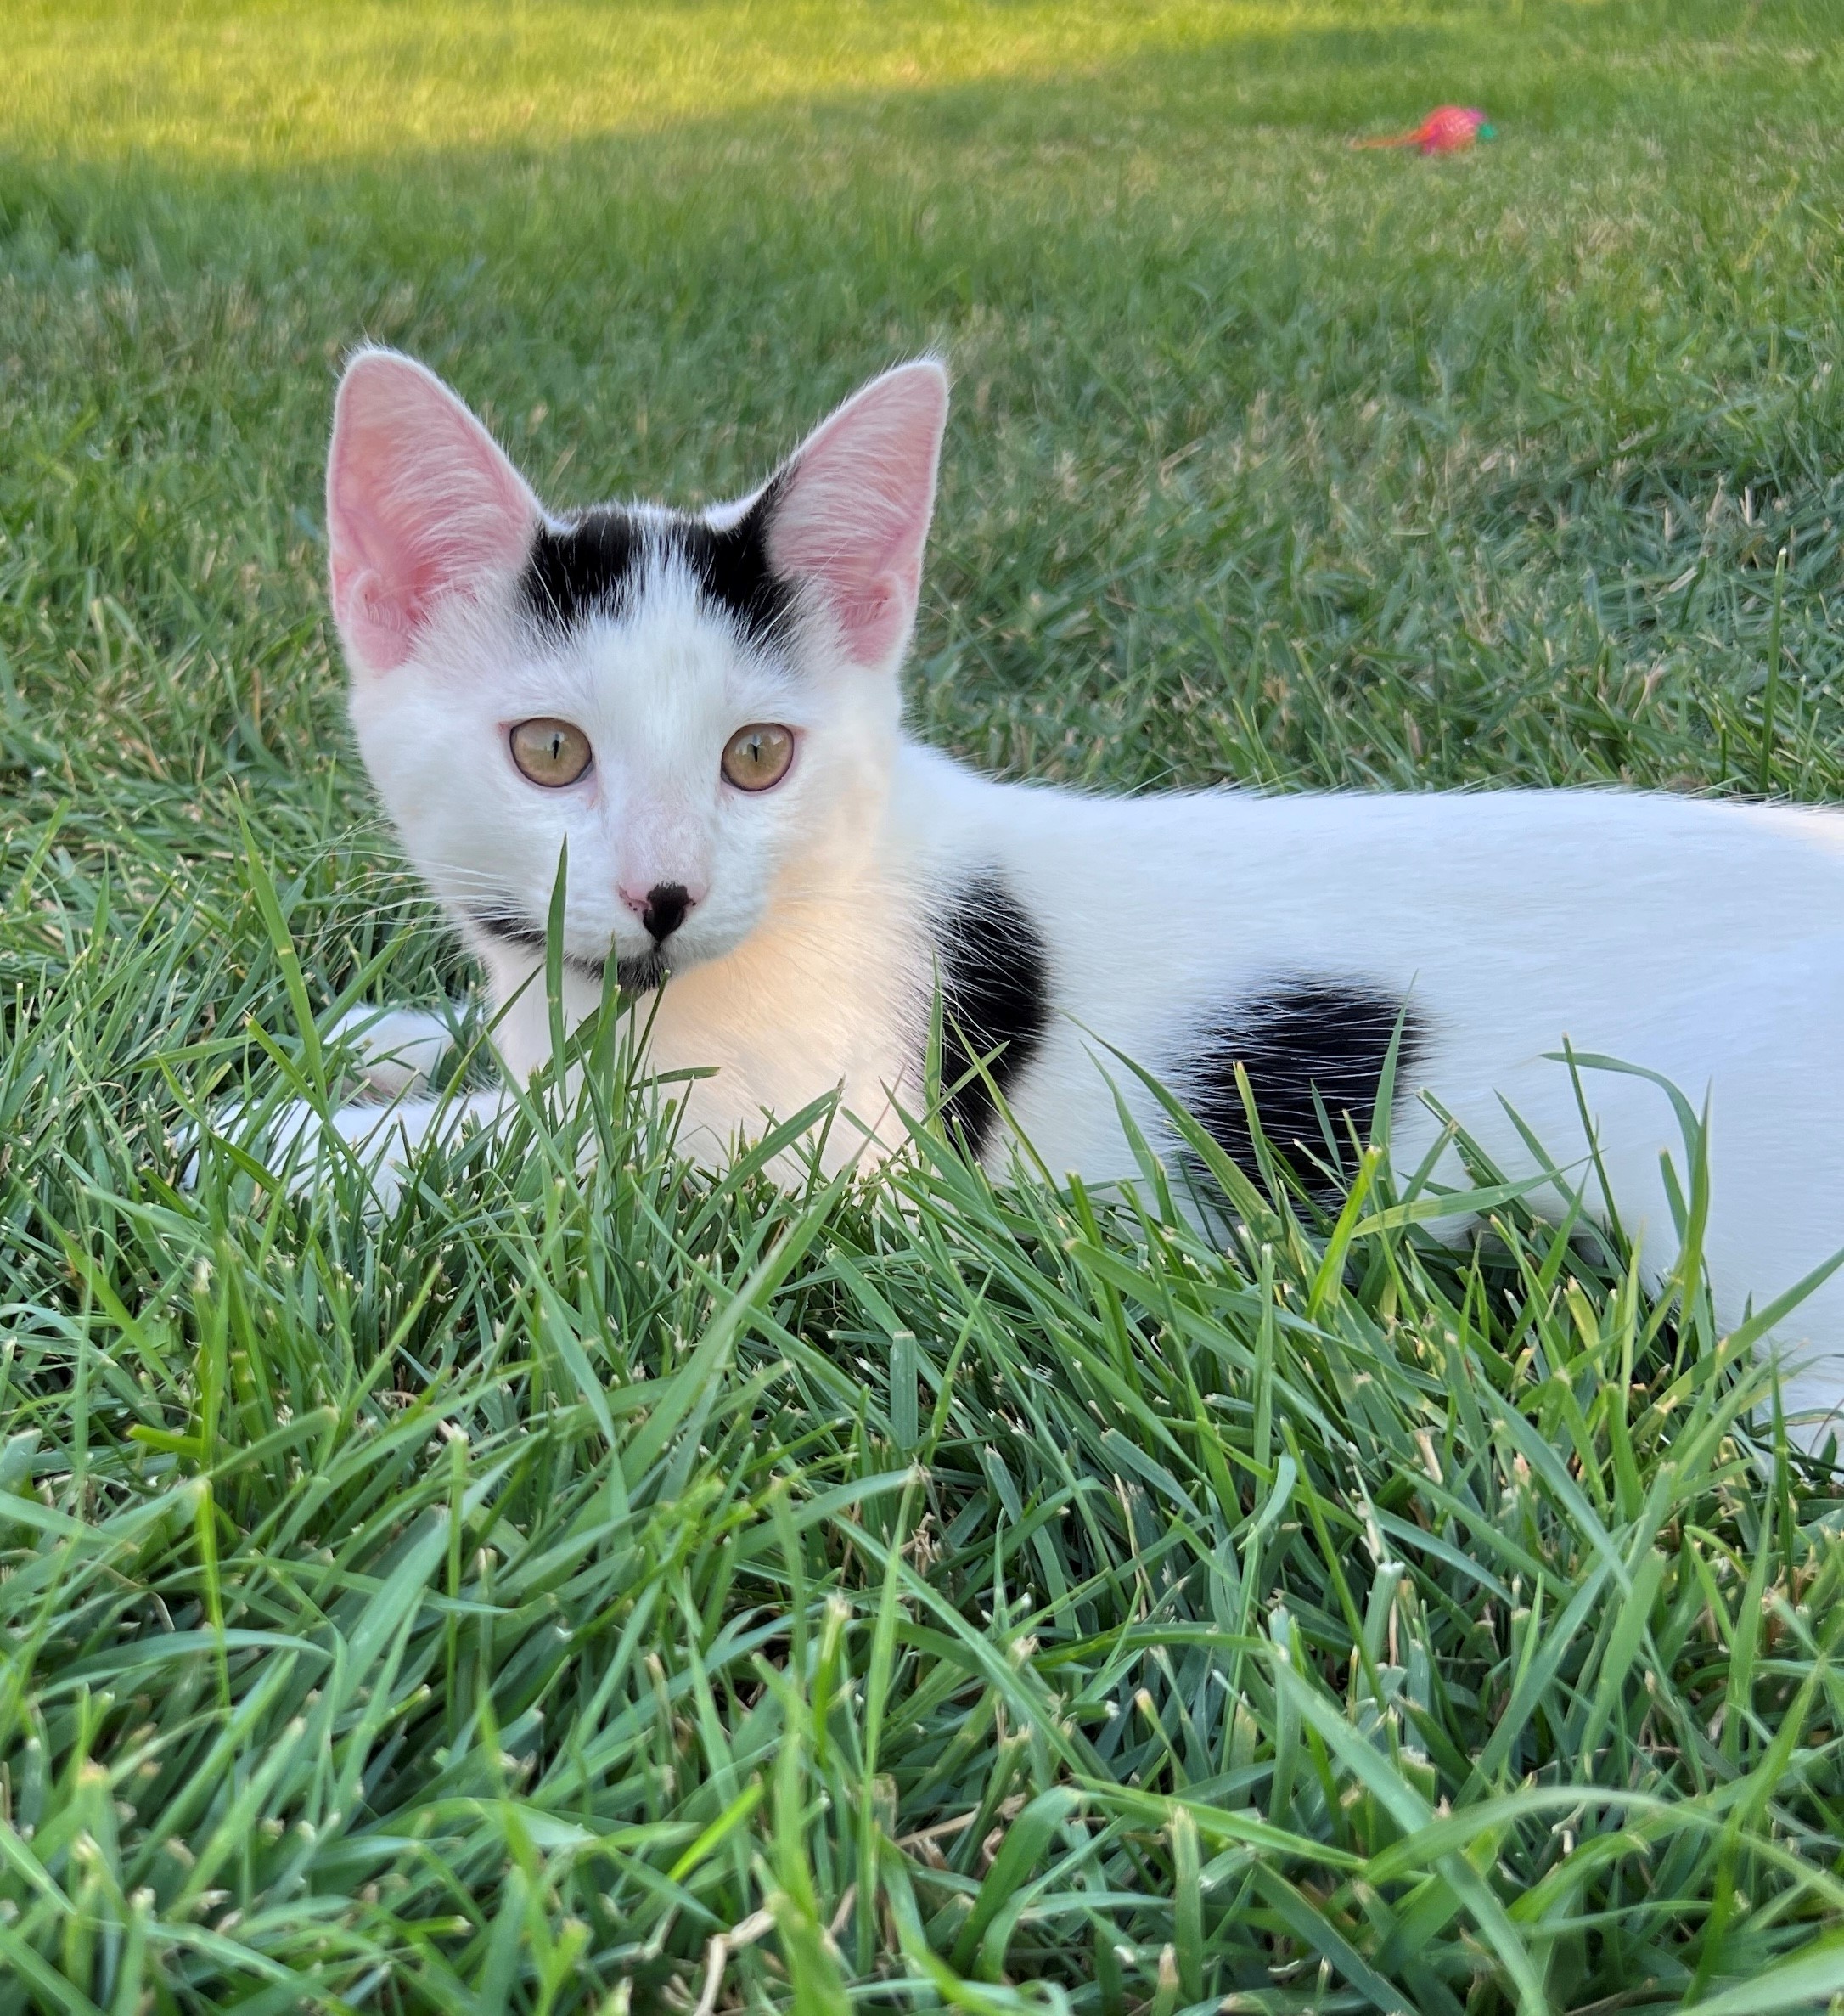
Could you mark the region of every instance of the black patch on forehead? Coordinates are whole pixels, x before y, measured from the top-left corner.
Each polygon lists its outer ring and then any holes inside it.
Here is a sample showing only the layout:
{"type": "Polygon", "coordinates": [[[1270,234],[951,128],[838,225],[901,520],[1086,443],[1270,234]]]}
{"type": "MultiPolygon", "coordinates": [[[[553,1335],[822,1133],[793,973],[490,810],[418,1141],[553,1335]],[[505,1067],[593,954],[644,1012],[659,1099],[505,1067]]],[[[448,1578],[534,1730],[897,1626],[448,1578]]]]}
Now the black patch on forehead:
{"type": "Polygon", "coordinates": [[[709,601],[728,611],[743,636],[758,645],[771,643],[793,606],[793,584],[773,570],[767,549],[767,528],[779,489],[779,481],[771,483],[736,524],[721,531],[696,520],[674,521],[664,529],[666,549],[681,558],[709,601]]]}
{"type": "Polygon", "coordinates": [[[583,513],[562,527],[540,525],[518,588],[524,606],[542,630],[565,634],[595,617],[616,617],[625,612],[642,558],[642,527],[631,515],[617,507],[604,507],[583,513]]]}
{"type": "Polygon", "coordinates": [[[1205,1030],[1171,1075],[1190,1112],[1245,1173],[1261,1180],[1235,1073],[1238,1062],[1245,1068],[1264,1136],[1274,1155],[1311,1187],[1324,1188],[1323,1164],[1336,1166],[1346,1141],[1346,1116],[1363,1139],[1369,1129],[1390,1047],[1400,1023],[1396,1082],[1404,1084],[1419,1067],[1425,1050],[1425,1030],[1403,1000],[1381,987],[1340,980],[1303,980],[1281,983],[1241,1003],[1223,1020],[1205,1030]],[[1334,1136],[1328,1144],[1321,1107],[1334,1136]]]}
{"type": "Polygon", "coordinates": [[[982,1062],[999,1091],[1007,1095],[1040,1050],[1050,1014],[1050,977],[1044,940],[1019,899],[995,872],[977,876],[942,905],[932,921],[942,1008],[941,1078],[947,1091],[943,1116],[950,1129],[958,1129],[976,1157],[989,1146],[997,1115],[992,1090],[974,1067],[982,1062]]]}
{"type": "Polygon", "coordinates": [[[649,570],[677,561],[690,575],[708,603],[728,615],[742,636],[758,645],[771,643],[793,606],[793,584],[773,570],[766,536],[778,486],[772,483],[734,525],[721,529],[689,517],[644,517],[614,505],[584,512],[560,528],[540,526],[519,585],[520,601],[542,630],[562,634],[593,617],[618,618],[630,609],[649,570]]]}

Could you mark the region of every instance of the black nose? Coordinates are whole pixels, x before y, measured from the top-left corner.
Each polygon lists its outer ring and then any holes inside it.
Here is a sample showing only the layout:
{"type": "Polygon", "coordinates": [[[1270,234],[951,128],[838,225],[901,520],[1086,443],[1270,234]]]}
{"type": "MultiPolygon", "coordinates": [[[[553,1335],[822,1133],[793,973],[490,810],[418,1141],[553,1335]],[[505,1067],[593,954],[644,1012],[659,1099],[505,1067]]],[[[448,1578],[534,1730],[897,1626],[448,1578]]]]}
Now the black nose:
{"type": "Polygon", "coordinates": [[[684,886],[673,883],[656,885],[648,892],[647,904],[642,920],[645,929],[657,943],[663,942],[680,926],[693,904],[684,886]]]}

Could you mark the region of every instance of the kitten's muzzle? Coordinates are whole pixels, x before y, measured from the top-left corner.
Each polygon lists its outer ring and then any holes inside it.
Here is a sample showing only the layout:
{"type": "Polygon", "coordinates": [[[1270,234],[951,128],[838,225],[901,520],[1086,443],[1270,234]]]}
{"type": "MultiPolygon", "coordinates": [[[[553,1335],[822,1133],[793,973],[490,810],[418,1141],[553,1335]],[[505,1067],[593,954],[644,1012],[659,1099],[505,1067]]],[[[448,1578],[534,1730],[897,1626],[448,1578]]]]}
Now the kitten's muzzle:
{"type": "Polygon", "coordinates": [[[642,925],[656,945],[663,944],[681,926],[696,902],[683,884],[671,882],[655,884],[639,897],[624,887],[621,892],[623,903],[641,919],[642,925]]]}

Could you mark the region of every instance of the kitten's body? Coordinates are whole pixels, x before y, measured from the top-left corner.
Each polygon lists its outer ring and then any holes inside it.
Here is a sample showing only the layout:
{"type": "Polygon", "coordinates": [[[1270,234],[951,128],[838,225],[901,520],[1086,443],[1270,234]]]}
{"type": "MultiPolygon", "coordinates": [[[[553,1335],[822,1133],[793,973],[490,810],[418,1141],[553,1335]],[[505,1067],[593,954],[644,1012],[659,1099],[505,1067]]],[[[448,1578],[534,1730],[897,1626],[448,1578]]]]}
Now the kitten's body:
{"type": "MultiPolygon", "coordinates": [[[[1536,1167],[1513,1112],[1599,1205],[1564,1043],[1660,1073],[1709,1107],[1712,1202],[1706,1245],[1719,1320],[1732,1326],[1844,1247],[1844,817],[1610,792],[1262,797],[1233,791],[1120,800],[986,780],[901,735],[896,673],[912,622],[944,400],[932,366],[892,373],[834,417],[759,496],[698,521],[617,510],[567,524],[546,518],[464,408],[408,361],[369,352],[348,374],[329,482],[336,607],[354,667],[353,715],[368,763],[416,862],[488,969],[505,1067],[522,1077],[552,1053],[542,972],[544,919],[560,853],[567,848],[565,1002],[579,1016],[602,1000],[604,966],[671,980],[648,1004],[652,1065],[713,1073],[689,1085],[684,1140],[707,1159],[837,1088],[833,1162],[895,1150],[923,1099],[931,1007],[941,984],[949,1078],[980,1053],[1043,1163],[1104,1182],[1135,1173],[1120,1104],[1156,1147],[1178,1148],[1155,1099],[1114,1051],[1157,1073],[1239,1157],[1248,1151],[1233,1067],[1243,1061],[1271,1136],[1323,1151],[1318,1107],[1367,1120],[1391,1043],[1397,1044],[1397,1167],[1414,1169],[1441,1136],[1424,1088],[1511,1174],[1536,1167]],[[564,722],[593,746],[593,766],[561,788],[538,790],[503,757],[508,723],[564,722]],[[749,721],[782,723],[799,754],[773,790],[733,790],[716,752],[749,721]],[[683,898],[683,925],[652,943],[661,890],[683,898]]],[[[1613,1201],[1655,1270],[1677,1251],[1659,1157],[1684,1146],[1667,1094],[1645,1078],[1593,1069],[1581,1076],[1613,1201]]],[[[1828,1408],[1844,1394],[1844,1275],[1804,1303],[1780,1341],[1823,1354],[1789,1400],[1828,1408]]],[[[987,1090],[975,1078],[953,1101],[953,1118],[991,1164],[1010,1152],[987,1090]]],[[[413,1135],[436,1109],[411,1101],[380,1131],[375,1107],[341,1117],[349,1138],[413,1135]]]]}

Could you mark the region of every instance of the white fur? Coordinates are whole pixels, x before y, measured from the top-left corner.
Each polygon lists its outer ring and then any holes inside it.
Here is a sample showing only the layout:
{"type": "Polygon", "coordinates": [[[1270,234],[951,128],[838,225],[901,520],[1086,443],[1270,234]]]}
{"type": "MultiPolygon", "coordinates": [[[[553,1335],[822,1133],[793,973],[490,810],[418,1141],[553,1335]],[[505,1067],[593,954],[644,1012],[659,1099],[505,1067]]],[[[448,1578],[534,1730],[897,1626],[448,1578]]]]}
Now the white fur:
{"type": "MultiPolygon", "coordinates": [[[[565,949],[585,961],[647,949],[619,887],[675,880],[700,893],[652,1015],[650,1061],[662,1070],[715,1067],[686,1090],[687,1141],[710,1160],[835,1087],[848,1118],[829,1138],[834,1163],[890,1152],[903,1139],[892,1102],[916,1110],[934,971],[930,906],[996,870],[1035,921],[1048,949],[1054,1014],[1041,1051],[1010,1090],[1017,1123],[1048,1167],[1104,1181],[1134,1174],[1116,1094],[1152,1140],[1170,1139],[1153,1100],[1108,1050],[1178,1079],[1202,1028],[1281,978],[1321,975],[1380,986],[1410,1002],[1426,1035],[1415,1079],[1512,1175],[1535,1168],[1509,1107],[1598,1202],[1564,1043],[1662,1073],[1709,1112],[1713,1198],[1706,1247],[1719,1321],[1734,1327],[1844,1245],[1844,816],[1610,791],[1264,797],[1234,790],[1122,800],[986,780],[901,735],[897,671],[911,624],[919,557],[940,430],[918,366],[886,377],[832,421],[880,402],[911,472],[926,429],[926,482],[894,479],[875,429],[830,448],[824,493],[802,499],[797,545],[816,570],[791,652],[755,651],[668,566],[621,622],[597,620],[565,643],[537,641],[498,592],[452,596],[436,605],[403,662],[374,669],[353,649],[352,717],[367,764],[408,852],[486,967],[506,1070],[523,1077],[551,1056],[539,952],[500,943],[468,921],[469,905],[503,893],[542,924],[566,845],[565,949]],[[597,754],[586,786],[544,792],[523,780],[507,755],[507,724],[542,714],[578,724],[597,754]],[[762,719],[796,729],[800,749],[786,783],[756,797],[722,785],[717,753],[738,726],[762,719]],[[901,605],[866,628],[826,585],[856,569],[901,605]],[[853,491],[867,500],[860,549],[852,549],[853,491]]],[[[1678,1251],[1659,1161],[1684,1146],[1667,1094],[1642,1078],[1590,1071],[1583,1078],[1617,1209],[1655,1273],[1678,1251]]],[[[1844,1274],[1808,1298],[1775,1342],[1817,1350],[1788,1404],[1828,1411],[1844,1395],[1844,1274]]],[[[1412,1169],[1440,1137],[1435,1113],[1408,1095],[1394,1123],[1397,1166],[1412,1169]]],[[[421,1101],[368,1123],[381,1152],[394,1152],[441,1108],[421,1101]]],[[[598,1004],[600,987],[571,971],[564,988],[572,1018],[598,1004]]]]}

